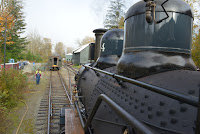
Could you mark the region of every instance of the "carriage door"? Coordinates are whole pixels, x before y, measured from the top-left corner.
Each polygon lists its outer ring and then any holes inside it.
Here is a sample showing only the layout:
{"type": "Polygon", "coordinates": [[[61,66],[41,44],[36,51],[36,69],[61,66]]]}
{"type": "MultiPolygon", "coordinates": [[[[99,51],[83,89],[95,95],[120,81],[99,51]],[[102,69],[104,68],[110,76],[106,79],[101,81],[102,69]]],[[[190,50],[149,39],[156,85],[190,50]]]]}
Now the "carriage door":
{"type": "Polygon", "coordinates": [[[54,65],[57,65],[57,58],[54,58],[54,65]]]}

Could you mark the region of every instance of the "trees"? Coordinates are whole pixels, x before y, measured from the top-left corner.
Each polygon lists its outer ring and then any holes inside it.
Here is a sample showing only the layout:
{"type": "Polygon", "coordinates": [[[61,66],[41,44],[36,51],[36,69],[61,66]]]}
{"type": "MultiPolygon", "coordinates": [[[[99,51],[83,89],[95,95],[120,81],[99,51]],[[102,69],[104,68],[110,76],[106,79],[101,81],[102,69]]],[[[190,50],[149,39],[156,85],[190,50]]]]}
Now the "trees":
{"type": "Polygon", "coordinates": [[[10,44],[10,42],[7,42],[7,40],[10,40],[11,38],[12,37],[8,34],[10,34],[10,30],[11,30],[13,26],[14,18],[12,14],[10,13],[11,11],[11,6],[6,5],[8,4],[9,3],[2,1],[4,0],[2,0],[1,4],[0,17],[0,31],[2,34],[2,36],[0,36],[0,49],[1,47],[0,53],[0,62],[2,62],[3,58],[3,51],[1,51],[4,47],[4,44],[3,46],[5,39],[5,37],[7,37],[6,40],[7,38],[6,42],[6,44],[10,44]],[[6,6],[6,9],[5,7],[6,6]]]}
{"type": "Polygon", "coordinates": [[[95,42],[94,37],[86,36],[81,40],[79,38],[76,42],[78,45],[79,43],[79,47],[80,46],[90,43],[95,42]]]}
{"type": "Polygon", "coordinates": [[[64,52],[65,48],[64,50],[64,44],[62,42],[58,42],[55,47],[55,51],[56,55],[60,56],[64,58],[65,56],[65,50],[64,52]]]}
{"type": "Polygon", "coordinates": [[[10,56],[11,58],[20,59],[22,58],[22,52],[25,48],[26,44],[27,44],[26,37],[21,37],[21,34],[25,32],[24,29],[25,31],[25,26],[26,26],[25,22],[25,18],[23,14],[25,14],[22,12],[23,6],[23,4],[21,0],[10,0],[11,2],[11,6],[14,7],[11,13],[11,15],[12,13],[15,19],[14,22],[14,26],[11,32],[12,40],[10,41],[14,42],[13,45],[8,46],[8,54],[9,52],[11,56],[10,56]]]}
{"type": "MultiPolygon", "coordinates": [[[[1,33],[3,30],[5,33],[5,27],[7,30],[6,29],[7,35],[7,40],[6,45],[7,43],[6,50],[6,56],[7,54],[6,60],[10,59],[8,58],[20,59],[22,56],[22,52],[25,47],[26,43],[27,45],[26,38],[27,37],[21,37],[21,34],[24,33],[25,27],[25,20],[23,14],[23,2],[20,0],[2,0],[1,5],[1,9],[0,13],[1,18],[0,19],[2,24],[0,29],[1,33]],[[7,22],[7,27],[5,26],[6,24],[7,22]]],[[[0,40],[1,48],[3,54],[3,42],[4,38],[3,36],[0,40]],[[3,38],[3,40],[1,39],[3,38]]]]}
{"type": "Polygon", "coordinates": [[[185,0],[189,5],[190,3],[191,8],[192,7],[194,15],[193,33],[192,48],[192,57],[196,65],[200,68],[200,26],[199,24],[200,20],[199,22],[200,16],[200,11],[199,13],[200,5],[199,0],[185,0]]]}
{"type": "Polygon", "coordinates": [[[72,52],[74,48],[70,47],[67,47],[67,53],[72,53],[72,52]]]}
{"type": "Polygon", "coordinates": [[[0,36],[0,49],[1,47],[0,54],[0,62],[4,61],[3,60],[3,52],[4,44],[3,46],[5,39],[5,35],[6,37],[6,45],[9,45],[13,43],[10,41],[8,43],[8,40],[11,40],[11,36],[8,34],[11,34],[7,31],[11,31],[10,30],[13,26],[13,17],[6,12],[1,12],[0,21],[0,31],[2,34],[2,36],[0,36]]]}
{"type": "Polygon", "coordinates": [[[52,44],[51,39],[47,38],[43,38],[44,43],[42,49],[45,55],[45,56],[49,56],[52,55],[52,44]]]}
{"type": "Polygon", "coordinates": [[[192,7],[193,11],[193,12],[195,19],[199,19],[200,17],[199,9],[200,5],[200,4],[199,0],[183,0],[185,1],[192,7]]]}
{"type": "Polygon", "coordinates": [[[196,65],[200,68],[200,28],[198,32],[198,34],[197,32],[193,38],[192,47],[192,57],[196,65]]]}
{"type": "Polygon", "coordinates": [[[108,8],[107,12],[104,22],[104,27],[108,29],[119,28],[123,29],[124,27],[124,22],[123,24],[124,16],[124,10],[125,6],[124,2],[125,4],[124,0],[111,0],[110,3],[109,10],[108,8]]]}
{"type": "Polygon", "coordinates": [[[26,47],[26,51],[24,51],[24,56],[25,54],[24,58],[28,60],[34,60],[38,62],[42,61],[46,61],[48,60],[48,56],[52,55],[52,44],[51,39],[47,38],[42,38],[42,36],[35,32],[30,32],[32,33],[29,33],[27,37],[28,43],[26,47]]]}

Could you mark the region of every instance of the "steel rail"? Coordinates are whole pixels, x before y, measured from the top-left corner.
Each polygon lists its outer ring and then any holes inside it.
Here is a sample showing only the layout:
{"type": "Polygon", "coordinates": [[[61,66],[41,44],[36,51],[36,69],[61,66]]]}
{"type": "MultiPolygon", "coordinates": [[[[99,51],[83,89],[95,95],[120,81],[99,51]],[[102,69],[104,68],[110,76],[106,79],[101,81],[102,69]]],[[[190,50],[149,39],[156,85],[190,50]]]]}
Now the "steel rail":
{"type": "Polygon", "coordinates": [[[77,74],[79,72],[73,68],[72,67],[67,65],[67,67],[69,67],[72,71],[70,72],[74,72],[72,73],[77,74]]]}
{"type": "MultiPolygon", "coordinates": [[[[48,121],[47,134],[50,134],[50,126],[52,113],[52,109],[51,96],[52,85],[51,84],[52,77],[52,73],[51,71],[50,78],[50,83],[49,96],[48,103],[49,101],[48,107],[49,105],[48,110],[48,121]]],[[[64,89],[67,95],[68,99],[70,103],[70,106],[73,105],[73,104],[66,89],[65,85],[59,72],[58,70],[58,75],[60,79],[64,89]]]]}
{"type": "Polygon", "coordinates": [[[50,78],[50,83],[49,96],[49,101],[48,99],[49,103],[48,116],[48,123],[47,134],[51,133],[50,132],[50,123],[51,109],[51,81],[52,77],[52,73],[51,71],[50,78]]]}
{"type": "Polygon", "coordinates": [[[88,131],[88,127],[90,126],[93,119],[102,101],[103,101],[110,106],[111,109],[115,111],[118,116],[119,116],[133,128],[134,128],[135,132],[141,134],[154,134],[152,130],[142,123],[135,118],[126,111],[116,103],[104,94],[101,94],[98,98],[96,102],[88,119],[84,127],[84,130],[86,134],[88,131]]]}
{"type": "Polygon", "coordinates": [[[70,98],[65,86],[65,84],[64,84],[60,74],[59,75],[59,71],[58,74],[62,84],[67,95],[67,97],[70,103],[70,105],[73,105],[72,100],[70,98]]]}
{"type": "Polygon", "coordinates": [[[65,64],[65,65],[66,68],[70,68],[70,71],[75,74],[79,73],[78,72],[77,70],[73,68],[69,65],[65,64]]]}
{"type": "Polygon", "coordinates": [[[198,107],[198,104],[199,102],[197,97],[193,97],[193,98],[182,94],[159,87],[145,83],[134,79],[119,75],[112,73],[93,67],[87,65],[83,65],[84,67],[89,68],[91,69],[99,72],[113,77],[113,78],[120,79],[123,81],[125,81],[133,84],[146,89],[160,94],[168,97],[185,103],[191,105],[195,107],[198,107]]]}

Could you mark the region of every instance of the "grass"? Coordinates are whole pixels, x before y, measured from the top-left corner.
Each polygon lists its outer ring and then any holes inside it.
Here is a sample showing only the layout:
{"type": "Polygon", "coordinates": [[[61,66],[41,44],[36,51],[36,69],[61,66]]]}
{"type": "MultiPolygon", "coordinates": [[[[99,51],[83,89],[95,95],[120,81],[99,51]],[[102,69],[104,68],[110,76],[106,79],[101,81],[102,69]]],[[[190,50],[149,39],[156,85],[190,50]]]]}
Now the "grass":
{"type": "Polygon", "coordinates": [[[23,123],[23,128],[24,132],[30,134],[34,134],[34,120],[32,119],[26,119],[28,120],[24,120],[23,123]]]}
{"type": "Polygon", "coordinates": [[[22,116],[23,116],[23,112],[22,110],[24,106],[24,103],[20,102],[18,102],[18,105],[14,108],[6,112],[6,117],[8,121],[7,125],[6,126],[6,132],[4,133],[16,133],[12,131],[15,131],[19,124],[22,116]],[[20,111],[22,112],[19,112],[20,111]],[[22,114],[19,114],[20,113],[22,114]]]}
{"type": "MultiPolygon", "coordinates": [[[[43,73],[43,75],[41,79],[40,85],[36,85],[36,82],[34,78],[34,73],[27,73],[22,75],[25,77],[20,77],[16,74],[19,74],[15,72],[8,75],[9,76],[2,77],[2,75],[0,75],[1,76],[0,87],[0,91],[13,91],[9,89],[14,89],[18,92],[14,93],[16,92],[13,93],[14,95],[20,91],[19,90],[19,88],[23,87],[24,89],[19,92],[22,94],[23,95],[18,97],[18,99],[14,100],[15,104],[11,107],[9,107],[2,105],[3,106],[2,108],[0,104],[0,134],[9,133],[9,134],[16,133],[17,129],[22,118],[26,110],[26,106],[23,102],[26,102],[29,108],[28,112],[25,117],[20,127],[18,134],[26,134],[24,133],[32,134],[34,133],[35,121],[34,113],[38,111],[35,111],[37,99],[41,97],[40,92],[45,90],[48,83],[48,79],[49,73],[47,72],[43,73]],[[18,87],[19,83],[23,83],[27,86],[20,85],[22,86],[18,87]],[[6,79],[7,85],[4,84],[6,79]],[[22,79],[22,78],[25,80],[20,81],[18,81],[22,79]]],[[[0,98],[1,96],[3,94],[0,94],[0,98]]],[[[15,95],[13,98],[16,97],[15,95]]],[[[9,101],[4,101],[7,102],[9,101]]]]}
{"type": "Polygon", "coordinates": [[[82,68],[81,67],[81,65],[78,66],[76,65],[71,66],[74,67],[78,69],[82,68]]]}

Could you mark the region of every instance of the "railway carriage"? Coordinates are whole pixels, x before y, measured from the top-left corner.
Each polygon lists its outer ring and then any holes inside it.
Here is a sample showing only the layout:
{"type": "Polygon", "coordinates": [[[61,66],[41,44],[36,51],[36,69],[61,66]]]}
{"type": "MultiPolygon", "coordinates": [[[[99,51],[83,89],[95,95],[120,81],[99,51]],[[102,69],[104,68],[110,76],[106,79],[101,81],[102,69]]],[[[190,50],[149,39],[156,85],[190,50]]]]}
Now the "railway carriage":
{"type": "Polygon", "coordinates": [[[60,69],[62,66],[62,58],[59,56],[49,56],[48,60],[48,64],[49,70],[60,70],[60,69]]]}

